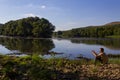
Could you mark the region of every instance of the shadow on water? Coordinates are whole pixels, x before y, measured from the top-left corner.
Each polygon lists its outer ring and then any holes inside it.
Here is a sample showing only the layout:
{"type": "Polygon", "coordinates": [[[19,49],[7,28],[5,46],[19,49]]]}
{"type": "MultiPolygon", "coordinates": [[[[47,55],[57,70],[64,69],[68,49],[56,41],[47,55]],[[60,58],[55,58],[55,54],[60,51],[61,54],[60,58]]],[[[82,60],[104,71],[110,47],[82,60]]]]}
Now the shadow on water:
{"type": "Polygon", "coordinates": [[[120,43],[119,45],[120,39],[116,39],[106,38],[102,38],[98,39],[94,38],[89,39],[91,38],[83,38],[79,39],[71,39],[72,44],[73,43],[78,43],[76,44],[83,43],[91,45],[103,45],[107,47],[108,48],[113,49],[115,49],[118,50],[116,49],[120,50],[120,43]]]}
{"type": "Polygon", "coordinates": [[[31,39],[17,38],[11,38],[4,37],[0,38],[0,44],[4,46],[8,49],[12,51],[15,50],[17,50],[20,51],[16,54],[22,53],[27,54],[33,54],[31,53],[43,55],[45,54],[48,54],[51,49],[55,48],[55,46],[52,40],[50,39],[31,39]]]}

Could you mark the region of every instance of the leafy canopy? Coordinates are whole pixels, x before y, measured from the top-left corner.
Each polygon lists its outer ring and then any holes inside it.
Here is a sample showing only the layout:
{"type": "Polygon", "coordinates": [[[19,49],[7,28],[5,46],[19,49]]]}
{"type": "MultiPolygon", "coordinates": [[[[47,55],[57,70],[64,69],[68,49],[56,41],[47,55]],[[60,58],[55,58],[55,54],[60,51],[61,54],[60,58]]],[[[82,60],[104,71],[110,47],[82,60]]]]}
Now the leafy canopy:
{"type": "Polygon", "coordinates": [[[4,24],[0,29],[0,33],[1,35],[12,36],[28,37],[30,36],[31,37],[38,37],[47,38],[51,37],[54,30],[55,30],[55,26],[46,19],[45,18],[41,18],[41,19],[38,17],[27,17],[29,18],[25,18],[13,21],[10,21],[4,24]]]}

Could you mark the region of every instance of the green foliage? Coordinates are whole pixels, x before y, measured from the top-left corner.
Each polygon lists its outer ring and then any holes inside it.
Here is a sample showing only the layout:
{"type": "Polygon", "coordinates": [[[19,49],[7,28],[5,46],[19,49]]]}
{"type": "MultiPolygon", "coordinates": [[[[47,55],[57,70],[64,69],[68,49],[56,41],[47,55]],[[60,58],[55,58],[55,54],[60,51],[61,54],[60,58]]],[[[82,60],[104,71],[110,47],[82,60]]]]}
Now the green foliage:
{"type": "Polygon", "coordinates": [[[109,63],[116,64],[120,64],[120,59],[118,58],[109,58],[109,63]]]}
{"type": "Polygon", "coordinates": [[[55,28],[56,27],[52,25],[47,19],[41,18],[41,19],[37,17],[27,17],[29,18],[25,18],[14,21],[10,21],[6,23],[1,27],[0,28],[0,34],[2,35],[13,36],[28,37],[38,37],[45,38],[49,38],[51,37],[53,32],[55,28]]]}
{"type": "MultiPolygon", "coordinates": [[[[36,55],[30,56],[17,57],[15,56],[6,56],[0,55],[0,80],[25,80],[23,79],[30,80],[65,80],[63,79],[72,80],[79,80],[79,77],[81,77],[77,75],[84,74],[79,72],[85,71],[84,70],[85,68],[90,69],[91,72],[94,73],[98,72],[99,70],[100,65],[95,66],[94,64],[93,66],[93,59],[92,61],[74,60],[69,60],[65,58],[57,58],[45,59],[35,54],[36,55]],[[83,65],[83,69],[82,71],[82,67],[83,65]],[[89,68],[88,67],[89,64],[89,68]]],[[[119,64],[120,62],[119,58],[117,59],[110,59],[110,65],[111,63],[114,64],[119,64]]]]}
{"type": "Polygon", "coordinates": [[[55,32],[53,36],[58,37],[69,38],[84,37],[103,37],[115,35],[120,35],[120,24],[115,24],[117,25],[111,25],[97,26],[93,26],[81,28],[78,28],[66,31],[61,31],[55,32]]]}
{"type": "Polygon", "coordinates": [[[105,36],[108,38],[120,38],[120,35],[113,35],[111,36],[105,36]]]}

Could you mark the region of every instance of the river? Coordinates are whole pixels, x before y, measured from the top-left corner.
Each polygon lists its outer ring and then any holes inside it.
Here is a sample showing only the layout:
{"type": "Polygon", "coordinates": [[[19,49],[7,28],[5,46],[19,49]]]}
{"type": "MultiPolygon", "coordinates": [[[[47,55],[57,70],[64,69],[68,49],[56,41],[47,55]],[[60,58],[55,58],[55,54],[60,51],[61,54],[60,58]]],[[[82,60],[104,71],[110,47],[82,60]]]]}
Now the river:
{"type": "MultiPolygon", "coordinates": [[[[97,39],[99,38],[85,38],[63,39],[43,39],[43,38],[41,39],[37,38],[33,39],[29,38],[20,38],[4,37],[0,37],[0,54],[7,54],[11,55],[10,54],[18,55],[22,54],[20,55],[25,55],[38,54],[42,56],[47,58],[51,57],[51,56],[51,55],[47,53],[53,51],[59,54],[54,55],[56,57],[66,57],[71,59],[75,59],[76,57],[81,56],[89,58],[94,58],[92,54],[91,55],[91,50],[95,50],[98,54],[99,52],[99,48],[101,48],[101,47],[105,49],[105,53],[108,54],[120,54],[120,39],[101,38],[97,39]]],[[[53,54],[52,56],[53,57],[53,54]]]]}

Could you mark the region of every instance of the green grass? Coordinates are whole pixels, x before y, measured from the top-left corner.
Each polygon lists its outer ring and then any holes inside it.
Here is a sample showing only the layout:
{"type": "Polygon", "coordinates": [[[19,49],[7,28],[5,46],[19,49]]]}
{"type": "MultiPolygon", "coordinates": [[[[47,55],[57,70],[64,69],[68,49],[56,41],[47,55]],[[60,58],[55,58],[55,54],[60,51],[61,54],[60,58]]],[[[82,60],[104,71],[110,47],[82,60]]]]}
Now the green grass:
{"type": "Polygon", "coordinates": [[[120,35],[113,35],[111,36],[105,36],[108,38],[120,38],[120,35]]]}
{"type": "Polygon", "coordinates": [[[109,63],[114,64],[120,64],[120,58],[109,58],[109,63]]]}
{"type": "MultiPolygon", "coordinates": [[[[18,79],[22,80],[24,78],[29,78],[31,80],[40,80],[38,79],[47,80],[57,80],[58,77],[62,74],[62,75],[71,75],[70,78],[71,80],[75,80],[74,79],[75,78],[71,76],[73,75],[75,76],[80,72],[79,68],[83,65],[89,65],[94,64],[94,60],[87,61],[85,60],[71,60],[64,58],[53,58],[55,57],[48,59],[46,59],[39,56],[38,55],[28,56],[19,57],[11,56],[0,55],[0,79],[3,80],[13,80],[18,79]],[[71,70],[69,73],[69,74],[68,73],[64,73],[64,71],[67,67],[70,71],[71,70]]],[[[120,64],[120,62],[119,58],[110,58],[109,61],[110,64],[120,64]]],[[[92,69],[93,72],[97,72],[97,69],[95,68],[92,69]]],[[[75,79],[76,80],[77,80],[79,79],[75,79]]]]}

